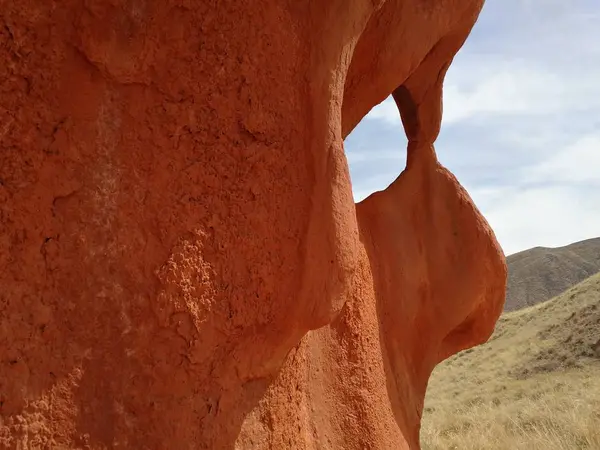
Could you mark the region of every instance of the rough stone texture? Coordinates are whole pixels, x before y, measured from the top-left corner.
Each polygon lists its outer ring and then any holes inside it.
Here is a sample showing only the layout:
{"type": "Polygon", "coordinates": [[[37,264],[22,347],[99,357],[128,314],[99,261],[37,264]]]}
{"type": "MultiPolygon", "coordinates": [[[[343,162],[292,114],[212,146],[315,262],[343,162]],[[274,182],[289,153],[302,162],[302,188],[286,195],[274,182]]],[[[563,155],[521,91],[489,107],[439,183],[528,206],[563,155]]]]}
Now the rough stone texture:
{"type": "Polygon", "coordinates": [[[267,0],[19,0],[0,0],[0,448],[268,449],[273,448],[317,449],[418,448],[418,431],[426,382],[435,364],[452,353],[486,340],[503,305],[506,273],[503,256],[489,228],[457,181],[436,161],[433,144],[440,127],[442,76],[476,20],[483,0],[342,0],[298,2],[267,0]],[[409,138],[408,167],[390,188],[354,205],[342,140],[368,111],[393,91],[409,138]]]}

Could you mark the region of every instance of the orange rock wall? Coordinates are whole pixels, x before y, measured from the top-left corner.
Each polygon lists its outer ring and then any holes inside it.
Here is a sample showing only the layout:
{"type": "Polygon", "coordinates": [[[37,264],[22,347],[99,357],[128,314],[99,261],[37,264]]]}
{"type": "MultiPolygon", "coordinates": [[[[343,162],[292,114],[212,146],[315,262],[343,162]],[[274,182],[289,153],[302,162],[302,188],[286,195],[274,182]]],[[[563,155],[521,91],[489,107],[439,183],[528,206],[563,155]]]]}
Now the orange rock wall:
{"type": "Polygon", "coordinates": [[[334,0],[327,2],[285,2],[269,0],[112,0],[18,1],[0,0],[0,448],[309,449],[418,448],[418,431],[427,379],[437,361],[488,338],[503,305],[506,273],[503,256],[489,228],[457,181],[438,163],[432,146],[440,127],[442,76],[477,18],[482,0],[334,0]],[[407,170],[388,188],[355,206],[342,142],[363,116],[393,92],[409,139],[407,170]]]}

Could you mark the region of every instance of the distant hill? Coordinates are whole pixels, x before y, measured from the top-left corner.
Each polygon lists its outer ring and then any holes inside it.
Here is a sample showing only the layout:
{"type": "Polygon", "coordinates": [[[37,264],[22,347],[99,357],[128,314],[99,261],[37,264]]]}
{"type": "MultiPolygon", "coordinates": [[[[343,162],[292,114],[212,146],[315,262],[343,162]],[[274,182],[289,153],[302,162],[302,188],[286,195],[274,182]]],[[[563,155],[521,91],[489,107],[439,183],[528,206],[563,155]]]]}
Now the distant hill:
{"type": "Polygon", "coordinates": [[[435,369],[427,390],[421,437],[423,450],[474,449],[499,450],[541,450],[600,449],[600,306],[600,272],[574,286],[555,298],[532,307],[503,314],[497,324],[494,334],[487,343],[453,356],[435,369]]]}
{"type": "Polygon", "coordinates": [[[600,272],[600,238],[594,238],[575,243],[564,247],[554,248],[537,247],[514,254],[507,257],[508,271],[508,277],[507,296],[504,311],[512,311],[524,308],[550,299],[554,297],[594,274],[600,272]]]}

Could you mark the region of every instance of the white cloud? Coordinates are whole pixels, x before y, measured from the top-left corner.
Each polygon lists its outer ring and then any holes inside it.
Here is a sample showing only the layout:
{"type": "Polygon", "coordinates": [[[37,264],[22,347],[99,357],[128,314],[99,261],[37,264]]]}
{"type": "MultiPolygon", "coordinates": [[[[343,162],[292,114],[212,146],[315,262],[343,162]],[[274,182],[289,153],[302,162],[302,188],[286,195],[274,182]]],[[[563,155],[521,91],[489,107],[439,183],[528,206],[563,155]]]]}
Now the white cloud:
{"type": "Polygon", "coordinates": [[[406,160],[406,152],[402,149],[399,148],[390,150],[386,149],[374,151],[354,152],[348,154],[347,157],[349,164],[356,164],[365,162],[386,161],[396,161],[401,162],[406,160]]]}
{"type": "MultiPolygon", "coordinates": [[[[511,254],[535,246],[553,247],[566,245],[573,242],[600,235],[600,215],[597,210],[600,203],[600,191],[596,190],[586,193],[569,185],[532,188],[511,188],[499,190],[492,202],[488,199],[486,207],[481,207],[483,212],[493,229],[506,254],[511,254]]],[[[477,196],[477,191],[473,191],[473,197],[477,196]]]]}
{"type": "Polygon", "coordinates": [[[399,111],[392,97],[390,96],[381,103],[375,106],[367,115],[364,120],[382,120],[386,122],[391,125],[396,126],[400,123],[400,116],[399,111]]]}
{"type": "Polygon", "coordinates": [[[600,132],[582,136],[557,151],[548,152],[548,157],[536,164],[520,168],[514,178],[504,179],[502,185],[474,186],[469,190],[472,197],[493,228],[506,253],[511,254],[535,246],[557,247],[588,238],[600,236],[600,132]]]}
{"type": "MultiPolygon", "coordinates": [[[[444,85],[443,114],[443,125],[450,125],[476,117],[498,115],[537,115],[544,116],[561,112],[584,110],[600,107],[600,98],[597,80],[600,76],[600,63],[597,71],[582,75],[576,84],[570,77],[556,73],[547,72],[545,68],[518,61],[497,61],[482,71],[473,84],[460,82],[464,71],[472,71],[471,67],[459,67],[451,72],[444,85]]],[[[400,120],[398,109],[392,98],[388,98],[373,108],[365,118],[367,120],[384,120],[388,125],[398,126],[400,120]]]]}
{"type": "Polygon", "coordinates": [[[562,246],[583,239],[600,236],[600,132],[581,137],[557,152],[552,152],[550,157],[536,165],[521,169],[517,178],[503,186],[476,188],[472,190],[471,194],[494,229],[507,254],[511,254],[535,246],[544,246],[551,247],[562,246]]]}
{"type": "MultiPolygon", "coordinates": [[[[532,181],[544,182],[563,183],[585,183],[596,189],[600,190],[600,130],[599,133],[587,135],[582,137],[558,152],[554,153],[546,160],[542,162],[531,170],[529,176],[532,181]]],[[[600,201],[596,209],[600,210],[600,201]]],[[[600,226],[597,233],[600,235],[600,226]]]]}
{"type": "Polygon", "coordinates": [[[451,124],[470,119],[475,116],[486,115],[546,114],[551,111],[555,111],[561,108],[564,98],[562,85],[559,77],[553,74],[544,73],[533,68],[523,67],[517,63],[513,65],[508,64],[483,77],[480,83],[476,84],[470,89],[461,89],[458,84],[446,83],[444,90],[444,124],[451,124]]]}

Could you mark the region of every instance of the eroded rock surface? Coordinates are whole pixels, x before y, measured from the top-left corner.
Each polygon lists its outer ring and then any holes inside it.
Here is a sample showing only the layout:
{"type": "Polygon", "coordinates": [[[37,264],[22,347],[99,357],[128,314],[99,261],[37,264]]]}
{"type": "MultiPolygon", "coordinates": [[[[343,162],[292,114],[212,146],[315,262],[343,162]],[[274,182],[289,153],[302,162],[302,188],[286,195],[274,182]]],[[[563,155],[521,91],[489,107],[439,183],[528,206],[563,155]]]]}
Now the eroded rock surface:
{"type": "Polygon", "coordinates": [[[418,431],[426,382],[435,364],[449,355],[487,339],[503,306],[506,273],[504,259],[491,231],[457,181],[436,160],[433,143],[439,131],[443,74],[477,18],[482,0],[334,0],[328,2],[141,0],[0,1],[0,448],[309,449],[418,448],[418,431]],[[354,205],[342,140],[370,109],[393,92],[409,139],[408,167],[389,188],[354,205]]]}

